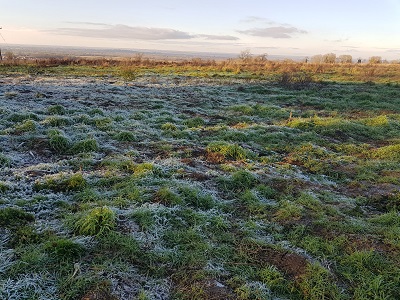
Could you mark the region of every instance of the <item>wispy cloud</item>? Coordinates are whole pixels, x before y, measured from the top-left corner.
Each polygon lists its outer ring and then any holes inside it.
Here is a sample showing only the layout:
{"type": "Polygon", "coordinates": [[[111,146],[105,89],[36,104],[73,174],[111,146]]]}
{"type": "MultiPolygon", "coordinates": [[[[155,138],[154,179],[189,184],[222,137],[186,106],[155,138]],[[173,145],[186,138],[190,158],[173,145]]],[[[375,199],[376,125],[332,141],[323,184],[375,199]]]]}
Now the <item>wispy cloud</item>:
{"type": "Polygon", "coordinates": [[[234,36],[226,35],[216,35],[200,34],[201,35],[197,35],[197,37],[205,38],[207,40],[239,40],[239,38],[234,36]]]}
{"type": "Polygon", "coordinates": [[[293,38],[294,35],[299,34],[305,34],[308,32],[292,26],[291,27],[283,26],[273,26],[275,27],[255,28],[254,28],[246,30],[238,30],[237,32],[241,33],[242,34],[261,37],[267,37],[280,39],[281,38],[293,38]]]}
{"type": "Polygon", "coordinates": [[[70,24],[81,25],[98,26],[109,26],[109,24],[104,23],[88,22],[72,22],[68,21],[64,23],[70,24]]]}
{"type": "Polygon", "coordinates": [[[274,24],[276,23],[271,20],[263,17],[253,16],[249,16],[244,19],[241,20],[241,22],[246,23],[261,23],[259,22],[270,24],[274,24]]]}
{"type": "Polygon", "coordinates": [[[345,38],[341,39],[331,40],[326,39],[323,41],[327,42],[340,43],[344,42],[348,42],[349,40],[349,38],[345,38]]]}
{"type": "Polygon", "coordinates": [[[187,32],[166,28],[138,27],[134,27],[120,24],[116,25],[83,22],[82,25],[99,25],[99,28],[74,27],[64,28],[59,28],[52,30],[48,30],[46,31],[54,34],[74,36],[78,36],[95,38],[118,39],[147,40],[158,40],[181,39],[190,39],[195,37],[187,32]]]}

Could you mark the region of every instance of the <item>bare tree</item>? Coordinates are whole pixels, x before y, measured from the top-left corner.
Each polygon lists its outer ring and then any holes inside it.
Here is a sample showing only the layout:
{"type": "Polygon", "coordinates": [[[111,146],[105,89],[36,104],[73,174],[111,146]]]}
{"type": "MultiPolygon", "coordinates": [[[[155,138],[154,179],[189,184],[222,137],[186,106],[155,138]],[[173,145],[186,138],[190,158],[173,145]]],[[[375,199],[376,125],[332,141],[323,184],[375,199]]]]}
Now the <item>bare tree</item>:
{"type": "Polygon", "coordinates": [[[352,59],[353,60],[351,55],[340,55],[339,58],[339,62],[342,63],[352,63],[352,59]]]}
{"type": "Polygon", "coordinates": [[[377,64],[382,63],[382,58],[379,56],[374,56],[370,57],[368,62],[372,64],[377,64]]]}
{"type": "Polygon", "coordinates": [[[252,57],[252,55],[250,49],[248,49],[241,51],[241,53],[239,55],[239,59],[240,59],[245,62],[248,62],[252,57]]]}
{"type": "Polygon", "coordinates": [[[335,63],[336,59],[336,54],[332,53],[327,53],[329,54],[324,54],[322,58],[322,61],[325,63],[335,63]]]}
{"type": "Polygon", "coordinates": [[[266,62],[268,60],[267,56],[268,58],[268,54],[267,53],[263,53],[265,54],[258,55],[255,59],[260,62],[266,62]]]}
{"type": "Polygon", "coordinates": [[[310,61],[313,63],[322,63],[322,55],[318,54],[319,55],[315,55],[311,57],[310,61]]]}

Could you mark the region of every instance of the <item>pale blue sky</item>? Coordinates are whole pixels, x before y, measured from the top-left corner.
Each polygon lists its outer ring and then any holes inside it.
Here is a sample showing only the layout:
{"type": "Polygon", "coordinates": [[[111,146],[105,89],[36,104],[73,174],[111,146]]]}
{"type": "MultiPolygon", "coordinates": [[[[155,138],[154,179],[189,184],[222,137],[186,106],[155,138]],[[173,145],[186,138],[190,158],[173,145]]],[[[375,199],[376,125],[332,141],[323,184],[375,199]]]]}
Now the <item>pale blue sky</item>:
{"type": "Polygon", "coordinates": [[[400,59],[400,0],[339,0],[335,1],[311,0],[204,0],[200,1],[178,0],[163,1],[157,0],[138,1],[118,0],[109,1],[95,0],[71,0],[67,1],[47,0],[0,0],[0,24],[3,28],[1,32],[8,44],[68,45],[73,46],[105,47],[208,52],[238,53],[247,48],[254,54],[267,53],[273,55],[297,55],[308,56],[333,52],[338,55],[345,54],[366,58],[373,55],[378,55],[388,59],[400,59]]]}

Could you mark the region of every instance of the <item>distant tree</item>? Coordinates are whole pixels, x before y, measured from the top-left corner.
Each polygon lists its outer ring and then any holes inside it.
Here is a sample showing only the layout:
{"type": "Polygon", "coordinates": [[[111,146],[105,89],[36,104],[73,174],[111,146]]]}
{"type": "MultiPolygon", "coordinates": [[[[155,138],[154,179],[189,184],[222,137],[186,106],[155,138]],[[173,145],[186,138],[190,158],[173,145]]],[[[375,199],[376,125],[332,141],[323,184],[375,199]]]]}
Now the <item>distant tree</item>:
{"type": "Polygon", "coordinates": [[[262,62],[266,62],[268,59],[268,55],[267,53],[263,53],[265,54],[258,55],[255,59],[258,61],[262,62]]]}
{"type": "Polygon", "coordinates": [[[382,63],[382,58],[379,56],[374,56],[370,57],[368,62],[372,64],[377,64],[382,63]]]}
{"type": "Polygon", "coordinates": [[[322,57],[323,59],[322,55],[318,54],[319,55],[315,55],[311,57],[310,61],[313,63],[322,63],[322,57]]]}
{"type": "Polygon", "coordinates": [[[240,59],[245,62],[249,62],[247,61],[251,60],[252,56],[250,49],[248,49],[241,51],[241,53],[239,55],[239,59],[240,59]]]}
{"type": "Polygon", "coordinates": [[[340,55],[339,58],[339,62],[342,63],[352,63],[352,56],[350,55],[340,55]]]}
{"type": "Polygon", "coordinates": [[[336,61],[336,54],[332,53],[327,53],[329,54],[324,54],[322,58],[322,61],[325,63],[335,63],[336,61]]]}
{"type": "Polygon", "coordinates": [[[13,52],[9,51],[6,51],[4,55],[6,60],[12,60],[16,58],[16,57],[13,52]]]}

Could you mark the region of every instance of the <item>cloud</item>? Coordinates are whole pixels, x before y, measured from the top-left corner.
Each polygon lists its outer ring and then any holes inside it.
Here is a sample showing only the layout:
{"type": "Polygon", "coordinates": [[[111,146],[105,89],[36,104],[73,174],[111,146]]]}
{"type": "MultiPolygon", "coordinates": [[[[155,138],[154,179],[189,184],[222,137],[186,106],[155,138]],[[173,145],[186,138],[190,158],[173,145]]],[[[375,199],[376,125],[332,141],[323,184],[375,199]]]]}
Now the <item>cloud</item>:
{"type": "Polygon", "coordinates": [[[115,39],[144,40],[187,40],[197,38],[203,38],[207,40],[215,40],[234,41],[240,39],[234,36],[226,35],[192,34],[183,31],[166,28],[144,27],[137,26],[135,27],[119,24],[120,25],[113,25],[101,23],[83,22],[66,22],[70,24],[83,25],[83,26],[59,28],[45,31],[53,34],[86,37],[94,38],[115,39]]]}
{"type": "Polygon", "coordinates": [[[195,37],[195,36],[183,31],[166,28],[138,27],[133,27],[121,24],[117,25],[112,25],[97,23],[90,23],[86,22],[80,24],[93,25],[99,26],[99,28],[84,28],[80,27],[68,28],[60,28],[53,30],[48,30],[45,32],[61,35],[78,36],[95,38],[116,39],[147,40],[158,40],[191,39],[195,37]]]}
{"type": "Polygon", "coordinates": [[[215,35],[199,34],[201,35],[197,35],[197,37],[205,38],[207,40],[239,40],[239,38],[234,36],[226,35],[215,35]]]}
{"type": "Polygon", "coordinates": [[[104,23],[88,22],[71,22],[69,21],[64,23],[71,24],[82,25],[97,26],[109,26],[109,24],[104,23]]]}
{"type": "Polygon", "coordinates": [[[327,42],[340,43],[344,42],[348,42],[349,40],[349,38],[345,38],[341,39],[331,40],[326,39],[323,41],[327,42]]]}
{"type": "Polygon", "coordinates": [[[241,30],[243,31],[238,30],[239,33],[247,35],[263,37],[280,38],[292,38],[294,34],[305,34],[308,32],[307,31],[299,29],[295,27],[277,26],[273,27],[259,28],[255,28],[247,30],[241,30]]]}

